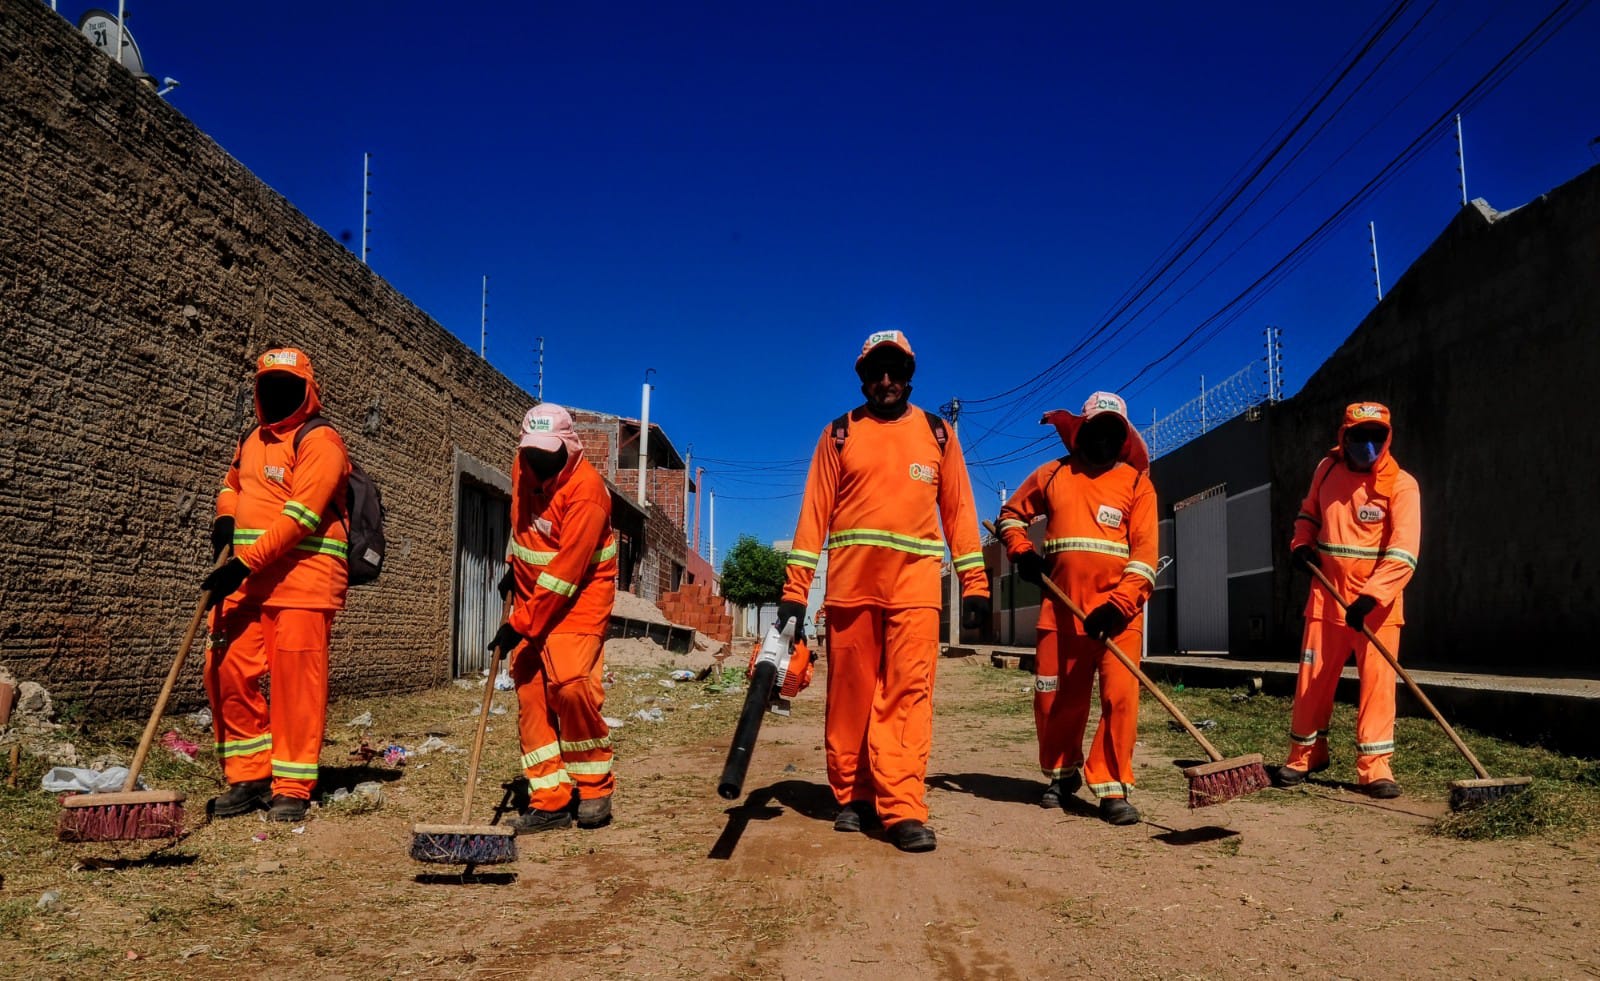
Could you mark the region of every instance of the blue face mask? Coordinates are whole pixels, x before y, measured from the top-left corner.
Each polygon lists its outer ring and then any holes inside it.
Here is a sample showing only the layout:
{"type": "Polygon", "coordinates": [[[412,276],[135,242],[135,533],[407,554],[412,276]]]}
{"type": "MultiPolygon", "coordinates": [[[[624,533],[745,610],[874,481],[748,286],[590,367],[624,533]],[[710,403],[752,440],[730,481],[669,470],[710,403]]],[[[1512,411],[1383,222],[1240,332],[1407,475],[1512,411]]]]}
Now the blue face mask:
{"type": "Polygon", "coordinates": [[[1353,469],[1364,471],[1369,469],[1374,465],[1380,454],[1383,445],[1382,441],[1362,440],[1351,440],[1345,442],[1345,449],[1347,461],[1353,469]]]}

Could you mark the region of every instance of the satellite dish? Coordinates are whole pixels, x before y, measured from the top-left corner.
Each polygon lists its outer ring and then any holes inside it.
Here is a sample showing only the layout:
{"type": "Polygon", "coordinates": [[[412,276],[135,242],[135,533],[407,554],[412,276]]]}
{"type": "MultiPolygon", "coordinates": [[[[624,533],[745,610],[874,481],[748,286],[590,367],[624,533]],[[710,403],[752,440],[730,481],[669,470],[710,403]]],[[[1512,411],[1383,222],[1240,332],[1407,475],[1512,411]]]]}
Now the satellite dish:
{"type": "MultiPolygon", "coordinates": [[[[78,29],[99,50],[116,60],[117,52],[114,40],[118,32],[117,18],[112,14],[100,9],[90,9],[83,14],[78,23],[78,29]]],[[[153,78],[145,70],[139,49],[127,27],[124,19],[121,32],[121,64],[141,79],[153,83],[153,78]]]]}

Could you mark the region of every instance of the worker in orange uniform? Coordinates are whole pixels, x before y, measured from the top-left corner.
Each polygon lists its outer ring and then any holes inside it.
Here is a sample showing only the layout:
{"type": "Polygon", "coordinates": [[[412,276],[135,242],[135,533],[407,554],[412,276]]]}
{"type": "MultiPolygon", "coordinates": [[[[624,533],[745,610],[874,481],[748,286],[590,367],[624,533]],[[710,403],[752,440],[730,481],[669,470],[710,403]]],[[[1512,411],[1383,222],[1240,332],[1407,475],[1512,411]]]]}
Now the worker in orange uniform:
{"type": "Polygon", "coordinates": [[[612,739],[602,713],[604,698],[602,648],[615,599],[617,566],[609,490],[600,474],[585,458],[569,413],[559,405],[543,402],[525,414],[513,476],[512,529],[507,572],[501,583],[502,593],[514,593],[509,620],[499,628],[493,644],[510,653],[510,674],[517,688],[523,770],[529,789],[529,805],[511,823],[518,834],[568,827],[575,816],[579,827],[596,828],[611,821],[614,786],[612,739]]]}
{"type": "Polygon", "coordinates": [[[1389,409],[1379,403],[1353,403],[1346,408],[1336,444],[1318,466],[1295,521],[1291,550],[1297,565],[1319,567],[1349,606],[1345,611],[1320,582],[1313,580],[1304,614],[1306,623],[1292,716],[1289,759],[1274,773],[1280,786],[1293,787],[1329,765],[1327,737],[1337,685],[1345,663],[1354,655],[1361,684],[1356,729],[1358,786],[1374,798],[1393,799],[1402,793],[1389,765],[1394,749],[1396,673],[1386,659],[1372,647],[1361,628],[1366,627],[1397,657],[1403,621],[1403,590],[1417,567],[1421,529],[1420,492],[1416,481],[1391,455],[1392,427],[1389,409]]]}
{"type": "Polygon", "coordinates": [[[885,826],[889,839],[904,852],[925,852],[936,848],[936,833],[926,825],[925,780],[932,735],[932,696],[939,645],[942,558],[948,541],[963,595],[961,616],[968,627],[988,621],[990,606],[972,491],[958,441],[943,421],[908,402],[916,359],[903,332],[892,330],[869,335],[855,364],[866,403],[837,419],[823,432],[813,455],[778,612],[780,629],[790,618],[803,625],[809,588],[823,548],[830,550],[825,603],[829,662],[825,726],[828,779],[840,808],[833,827],[842,833],[885,826]]]}
{"type": "Polygon", "coordinates": [[[214,720],[217,750],[229,788],[209,803],[214,817],[238,816],[266,806],[268,820],[295,822],[305,819],[317,775],[327,707],[329,637],[336,612],[344,608],[347,586],[347,518],[344,512],[350,465],[345,445],[336,430],[320,419],[321,401],[308,356],[296,348],[276,348],[261,355],[256,364],[255,407],[259,425],[241,441],[218,498],[211,543],[218,553],[231,546],[234,555],[205,578],[202,586],[221,610],[215,615],[205,671],[205,684],[214,720]],[[267,673],[271,678],[270,705],[259,684],[267,673]]]}
{"type": "Polygon", "coordinates": [[[1135,661],[1141,656],[1144,607],[1154,587],[1158,549],[1156,492],[1148,475],[1148,450],[1128,422],[1125,401],[1115,393],[1097,392],[1088,398],[1081,416],[1059,411],[1045,417],[1061,430],[1070,455],[1036,468],[1002,508],[998,531],[1021,578],[1039,585],[1047,575],[1087,614],[1081,623],[1058,601],[1044,596],[1037,625],[1034,709],[1041,769],[1049,782],[1039,801],[1044,807],[1063,807],[1087,777],[1103,820],[1116,826],[1138,823],[1140,814],[1127,798],[1135,782],[1132,758],[1137,735],[1139,681],[1105,646],[1109,639],[1135,661]],[[1102,713],[1086,759],[1083,748],[1093,683],[1098,670],[1102,713]],[[1042,556],[1028,537],[1028,526],[1041,514],[1046,520],[1042,556]]]}

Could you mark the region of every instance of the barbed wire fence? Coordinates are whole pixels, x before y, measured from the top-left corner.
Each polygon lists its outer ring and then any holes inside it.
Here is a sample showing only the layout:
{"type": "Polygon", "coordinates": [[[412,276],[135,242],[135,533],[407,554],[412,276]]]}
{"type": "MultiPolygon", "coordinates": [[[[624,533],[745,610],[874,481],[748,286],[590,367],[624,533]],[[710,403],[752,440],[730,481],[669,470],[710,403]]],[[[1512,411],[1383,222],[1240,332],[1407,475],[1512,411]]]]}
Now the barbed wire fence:
{"type": "Polygon", "coordinates": [[[1265,356],[1249,363],[1220,382],[1208,387],[1202,374],[1200,394],[1166,416],[1155,420],[1142,432],[1153,458],[1158,458],[1224,423],[1265,403],[1274,403],[1283,398],[1281,338],[1281,329],[1269,326],[1265,331],[1265,356]]]}

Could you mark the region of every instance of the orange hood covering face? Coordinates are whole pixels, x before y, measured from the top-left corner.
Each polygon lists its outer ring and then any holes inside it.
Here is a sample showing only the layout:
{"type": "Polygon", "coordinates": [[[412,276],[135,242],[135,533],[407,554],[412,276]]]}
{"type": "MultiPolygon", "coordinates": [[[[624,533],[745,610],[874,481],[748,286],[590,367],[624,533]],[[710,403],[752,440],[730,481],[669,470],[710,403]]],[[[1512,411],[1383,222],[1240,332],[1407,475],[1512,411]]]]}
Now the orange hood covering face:
{"type": "Polygon", "coordinates": [[[320,414],[322,405],[309,358],[304,352],[294,348],[276,348],[263,353],[257,360],[255,377],[259,380],[265,374],[276,372],[292,375],[304,381],[306,390],[305,399],[299,407],[282,420],[270,424],[265,421],[258,389],[254,394],[255,409],[258,421],[263,429],[277,433],[293,430],[310,418],[320,414]]]}
{"type": "Polygon", "coordinates": [[[1086,404],[1084,414],[1076,414],[1064,409],[1051,410],[1042,416],[1040,424],[1050,424],[1055,427],[1069,454],[1073,452],[1074,442],[1078,431],[1089,417],[1103,411],[1112,411],[1121,416],[1127,425],[1128,436],[1118,457],[1119,462],[1126,463],[1142,473],[1150,470],[1150,457],[1148,447],[1136,427],[1128,420],[1120,399],[1108,393],[1095,393],[1086,404]]]}
{"type": "Polygon", "coordinates": [[[1384,427],[1387,432],[1378,456],[1371,469],[1375,477],[1376,492],[1386,498],[1392,495],[1395,480],[1401,468],[1390,453],[1393,439],[1393,429],[1390,410],[1384,405],[1373,402],[1357,402],[1347,406],[1343,415],[1334,446],[1328,451],[1328,456],[1337,463],[1345,463],[1343,444],[1345,433],[1356,426],[1377,424],[1384,427]]]}

